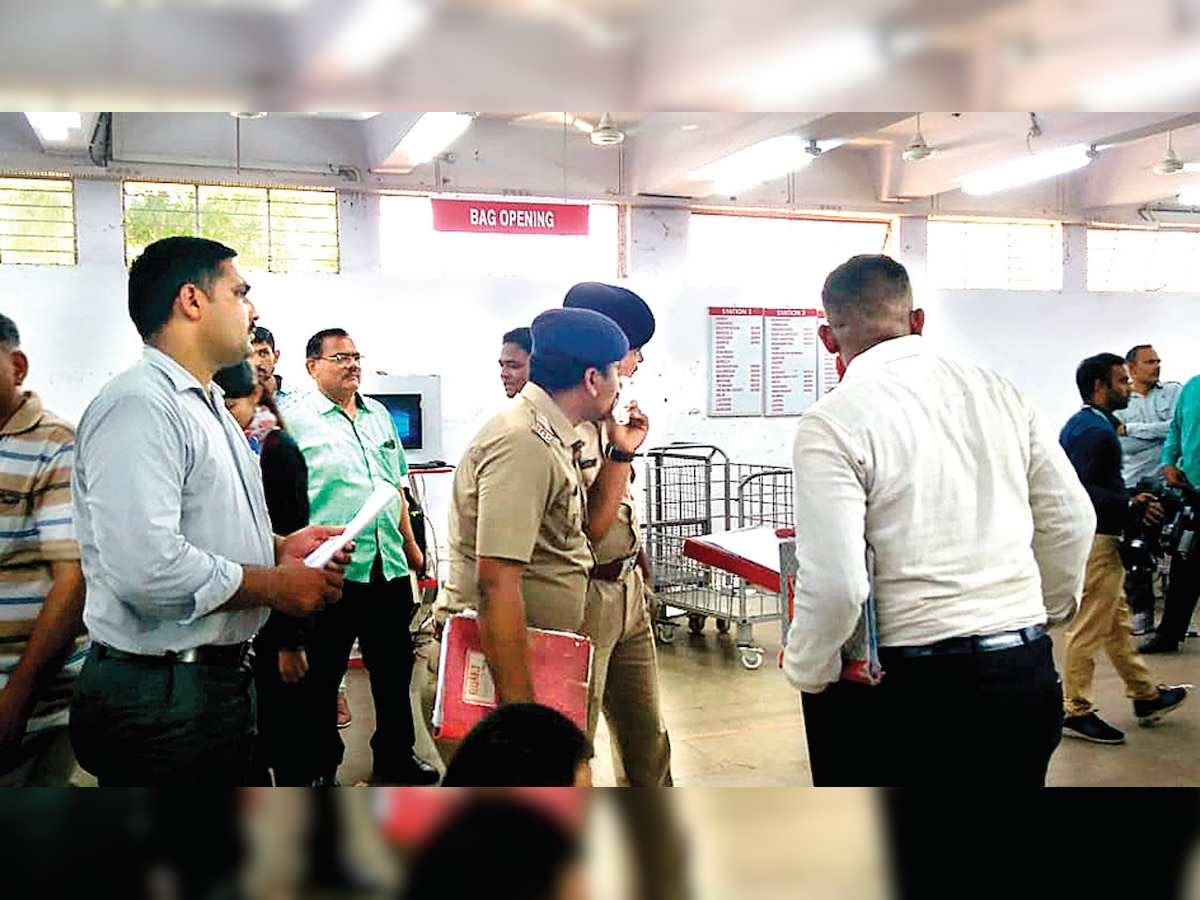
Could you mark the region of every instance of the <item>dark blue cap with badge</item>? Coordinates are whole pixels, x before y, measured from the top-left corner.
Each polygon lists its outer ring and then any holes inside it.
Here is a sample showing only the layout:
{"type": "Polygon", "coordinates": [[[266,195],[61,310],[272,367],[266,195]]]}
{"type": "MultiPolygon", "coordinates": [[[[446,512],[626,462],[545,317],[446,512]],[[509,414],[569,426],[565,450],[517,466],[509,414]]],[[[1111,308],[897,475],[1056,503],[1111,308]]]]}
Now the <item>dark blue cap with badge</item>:
{"type": "Polygon", "coordinates": [[[591,367],[603,368],[622,359],[629,350],[628,340],[616,323],[605,315],[586,309],[564,309],[547,310],[536,317],[530,326],[533,339],[533,358],[541,357],[542,363],[569,360],[591,367]]]}
{"type": "Polygon", "coordinates": [[[641,297],[626,288],[595,282],[586,282],[574,285],[567,293],[564,300],[564,308],[575,308],[588,309],[604,314],[617,323],[625,333],[631,348],[640,348],[649,341],[655,330],[655,318],[649,307],[641,297]]]}

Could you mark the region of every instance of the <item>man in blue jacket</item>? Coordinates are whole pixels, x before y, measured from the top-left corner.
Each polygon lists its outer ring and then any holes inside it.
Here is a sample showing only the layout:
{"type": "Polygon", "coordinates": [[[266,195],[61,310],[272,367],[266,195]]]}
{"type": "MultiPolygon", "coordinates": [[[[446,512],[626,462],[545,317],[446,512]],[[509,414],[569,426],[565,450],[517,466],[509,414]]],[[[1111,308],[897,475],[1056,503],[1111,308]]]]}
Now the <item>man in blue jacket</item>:
{"type": "Polygon", "coordinates": [[[1156,686],[1142,658],[1133,648],[1130,633],[1130,614],[1124,592],[1125,571],[1118,550],[1124,529],[1139,520],[1149,523],[1160,521],[1163,509],[1151,493],[1130,496],[1122,478],[1122,452],[1118,437],[1119,422],[1112,413],[1127,406],[1131,389],[1130,374],[1122,357],[1107,352],[1084,360],[1076,370],[1076,383],[1085,406],[1065,424],[1059,439],[1097,511],[1096,533],[1087,564],[1081,606],[1068,631],[1064,672],[1064,735],[1100,743],[1121,744],[1125,734],[1099,717],[1087,695],[1091,686],[1095,657],[1103,647],[1125,685],[1139,724],[1149,725],[1185,701],[1187,687],[1156,686]]]}

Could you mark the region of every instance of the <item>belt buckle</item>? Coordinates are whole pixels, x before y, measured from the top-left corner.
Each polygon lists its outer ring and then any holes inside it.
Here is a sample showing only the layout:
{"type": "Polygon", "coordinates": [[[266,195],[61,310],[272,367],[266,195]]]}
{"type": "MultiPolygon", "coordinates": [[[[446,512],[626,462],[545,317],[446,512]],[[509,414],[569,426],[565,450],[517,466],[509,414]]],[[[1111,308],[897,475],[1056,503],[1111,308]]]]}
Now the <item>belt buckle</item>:
{"type": "Polygon", "coordinates": [[[619,579],[622,579],[633,571],[637,562],[637,556],[631,556],[622,561],[621,570],[619,575],[619,579]]]}

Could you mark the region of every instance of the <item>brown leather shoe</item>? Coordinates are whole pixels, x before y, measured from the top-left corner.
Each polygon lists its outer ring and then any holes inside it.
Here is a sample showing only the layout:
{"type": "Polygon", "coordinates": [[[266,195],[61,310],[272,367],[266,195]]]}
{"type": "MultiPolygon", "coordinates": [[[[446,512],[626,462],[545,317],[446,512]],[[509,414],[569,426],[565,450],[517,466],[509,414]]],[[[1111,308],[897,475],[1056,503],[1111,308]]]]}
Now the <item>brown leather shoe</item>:
{"type": "Polygon", "coordinates": [[[352,717],[348,697],[345,691],[339,690],[337,696],[336,724],[338,729],[342,729],[348,727],[352,722],[352,717]]]}

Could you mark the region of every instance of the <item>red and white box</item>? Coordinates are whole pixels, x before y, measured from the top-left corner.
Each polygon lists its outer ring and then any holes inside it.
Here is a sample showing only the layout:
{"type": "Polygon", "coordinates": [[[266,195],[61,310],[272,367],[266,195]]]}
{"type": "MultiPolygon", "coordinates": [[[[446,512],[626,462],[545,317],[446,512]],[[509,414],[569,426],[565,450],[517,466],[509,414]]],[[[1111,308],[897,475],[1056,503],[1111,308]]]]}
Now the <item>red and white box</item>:
{"type": "MultiPolygon", "coordinates": [[[[475,724],[498,706],[495,685],[482,648],[477,615],[470,612],[452,616],[447,620],[443,635],[433,721],[436,737],[448,740],[462,740],[475,724]]],[[[556,709],[574,722],[582,731],[586,731],[589,690],[593,651],[590,640],[578,634],[527,628],[535,698],[538,703],[556,709]]]]}

